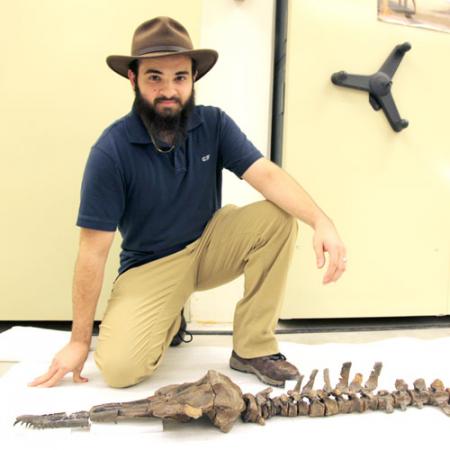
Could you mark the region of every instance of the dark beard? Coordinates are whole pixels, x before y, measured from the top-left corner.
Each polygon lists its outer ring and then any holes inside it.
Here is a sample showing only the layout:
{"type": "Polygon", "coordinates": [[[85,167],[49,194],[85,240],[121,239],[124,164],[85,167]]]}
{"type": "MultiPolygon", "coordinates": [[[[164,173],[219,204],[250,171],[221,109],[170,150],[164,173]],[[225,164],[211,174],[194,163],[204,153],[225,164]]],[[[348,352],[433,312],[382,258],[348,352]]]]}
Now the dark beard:
{"type": "MultiPolygon", "coordinates": [[[[189,118],[195,106],[195,92],[193,87],[190,97],[178,112],[172,114],[168,108],[166,114],[162,114],[157,111],[152,104],[147,101],[142,95],[137,84],[135,86],[135,98],[133,107],[137,110],[153,137],[159,140],[164,141],[171,140],[173,145],[177,145],[183,142],[187,135],[187,127],[189,118]]],[[[158,97],[154,100],[155,104],[167,98],[161,97],[158,97]]],[[[180,101],[177,97],[176,101],[180,104],[180,101]]]]}

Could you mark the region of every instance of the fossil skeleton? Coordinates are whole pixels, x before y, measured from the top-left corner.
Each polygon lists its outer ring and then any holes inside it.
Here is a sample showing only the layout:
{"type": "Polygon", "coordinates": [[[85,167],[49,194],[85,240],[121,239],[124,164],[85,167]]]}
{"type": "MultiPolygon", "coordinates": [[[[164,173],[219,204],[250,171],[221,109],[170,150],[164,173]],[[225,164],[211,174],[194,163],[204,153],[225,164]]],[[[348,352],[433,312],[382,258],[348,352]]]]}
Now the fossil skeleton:
{"type": "Polygon", "coordinates": [[[313,390],[314,382],[318,371],[314,370],[305,386],[302,388],[303,375],[299,375],[295,388],[277,397],[269,398],[273,388],[267,388],[256,394],[243,394],[240,388],[226,376],[213,370],[209,370],[206,375],[196,382],[169,385],[156,390],[153,396],[136,401],[104,404],[92,407],[90,411],[82,411],[71,414],[62,413],[39,415],[24,415],[17,417],[14,425],[18,423],[37,428],[84,427],[89,428],[91,422],[116,422],[120,419],[150,417],[155,417],[170,421],[186,422],[205,416],[223,432],[228,432],[239,417],[244,421],[264,425],[266,420],[276,415],[292,417],[301,416],[320,417],[371,410],[381,410],[391,414],[396,407],[405,410],[409,406],[421,407],[428,405],[439,407],[446,415],[450,415],[450,388],[445,388],[442,381],[437,379],[427,388],[424,379],[415,380],[413,390],[401,379],[395,381],[395,391],[379,390],[375,395],[382,364],[376,363],[364,387],[362,374],[357,373],[349,384],[351,362],[345,362],[342,367],[340,379],[334,390],[330,384],[328,368],[324,370],[324,389],[313,390]]]}

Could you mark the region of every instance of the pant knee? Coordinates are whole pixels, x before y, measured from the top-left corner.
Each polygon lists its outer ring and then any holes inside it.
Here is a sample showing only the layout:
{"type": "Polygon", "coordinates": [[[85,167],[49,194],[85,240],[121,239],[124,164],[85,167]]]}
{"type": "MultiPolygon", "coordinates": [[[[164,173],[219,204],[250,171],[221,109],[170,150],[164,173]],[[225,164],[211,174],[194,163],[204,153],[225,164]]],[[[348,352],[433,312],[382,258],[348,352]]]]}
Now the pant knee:
{"type": "Polygon", "coordinates": [[[155,367],[151,365],[144,365],[134,361],[130,361],[129,358],[122,358],[114,356],[100,358],[96,352],[94,355],[95,362],[101,373],[105,381],[110,387],[117,388],[123,388],[135,385],[141,382],[145,379],[151,376],[155,369],[155,367]]]}
{"type": "Polygon", "coordinates": [[[296,218],[282,209],[272,202],[267,200],[263,200],[257,204],[261,211],[260,210],[261,217],[271,218],[271,220],[277,228],[281,227],[286,229],[296,235],[298,232],[298,223],[296,218]]]}

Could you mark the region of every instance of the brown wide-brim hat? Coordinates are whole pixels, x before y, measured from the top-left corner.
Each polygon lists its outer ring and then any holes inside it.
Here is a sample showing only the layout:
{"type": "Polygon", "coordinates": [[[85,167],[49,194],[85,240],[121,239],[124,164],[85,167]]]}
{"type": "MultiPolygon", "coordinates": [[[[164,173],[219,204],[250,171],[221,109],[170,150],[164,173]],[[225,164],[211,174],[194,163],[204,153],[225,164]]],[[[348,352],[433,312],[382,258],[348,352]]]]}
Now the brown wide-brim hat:
{"type": "Polygon", "coordinates": [[[111,69],[122,76],[128,78],[128,71],[130,62],[137,59],[144,59],[178,55],[185,55],[195,60],[197,68],[197,74],[196,81],[206,74],[214,65],[218,58],[218,54],[215,50],[207,49],[194,49],[189,35],[186,29],[180,23],[169,17],[156,17],[140,25],[134,33],[132,43],[131,56],[126,56],[112,55],[107,57],[106,62],[111,69]]]}

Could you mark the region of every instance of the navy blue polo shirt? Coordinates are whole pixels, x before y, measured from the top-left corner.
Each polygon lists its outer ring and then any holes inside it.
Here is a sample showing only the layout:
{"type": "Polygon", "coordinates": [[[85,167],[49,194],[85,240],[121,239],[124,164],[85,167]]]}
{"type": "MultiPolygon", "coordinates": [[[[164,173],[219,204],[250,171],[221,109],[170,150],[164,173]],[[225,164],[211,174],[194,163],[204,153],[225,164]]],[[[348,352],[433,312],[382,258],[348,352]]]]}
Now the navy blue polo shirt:
{"type": "Polygon", "coordinates": [[[217,107],[196,106],[189,120],[187,137],[184,143],[178,146],[171,153],[161,153],[156,150],[141,118],[134,108],[130,113],[116,121],[105,130],[90,151],[82,181],[79,211],[76,224],[81,227],[114,232],[118,228],[123,238],[120,259],[119,274],[131,268],[176,252],[200,237],[208,221],[221,206],[222,169],[226,168],[240,177],[250,165],[263,156],[246,137],[230,117],[217,107]]]}

